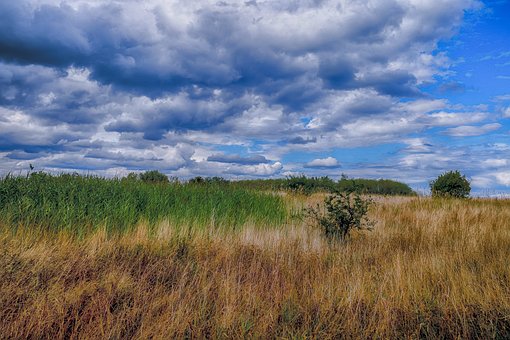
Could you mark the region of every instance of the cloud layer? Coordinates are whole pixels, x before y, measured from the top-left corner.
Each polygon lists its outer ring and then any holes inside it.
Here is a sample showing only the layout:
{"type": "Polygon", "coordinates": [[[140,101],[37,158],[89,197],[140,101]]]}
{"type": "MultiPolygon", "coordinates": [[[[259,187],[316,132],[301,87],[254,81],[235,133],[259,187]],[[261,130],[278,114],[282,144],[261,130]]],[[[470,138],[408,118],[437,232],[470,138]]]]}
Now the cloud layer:
{"type": "MultiPolygon", "coordinates": [[[[444,99],[435,99],[422,89],[447,76],[451,62],[447,54],[438,50],[438,42],[452,37],[463,22],[465,11],[479,9],[479,3],[467,0],[429,1],[405,0],[342,1],[312,0],[266,1],[173,1],[21,0],[0,3],[0,154],[3,172],[24,168],[29,162],[50,170],[84,170],[109,175],[147,169],[158,169],[177,176],[218,175],[230,177],[279,176],[292,172],[315,172],[336,175],[340,160],[327,155],[338,150],[391,143],[404,144],[403,140],[436,129],[443,136],[477,136],[497,130],[502,125],[492,120],[486,108],[455,105],[444,99]],[[305,162],[291,156],[297,153],[308,155],[305,162]]],[[[422,166],[403,146],[391,177],[397,178],[399,164],[422,166]]],[[[444,80],[443,90],[448,92],[452,81],[444,80]]],[[[422,181],[431,175],[424,172],[422,181]]],[[[375,171],[368,176],[380,176],[375,171]]]]}

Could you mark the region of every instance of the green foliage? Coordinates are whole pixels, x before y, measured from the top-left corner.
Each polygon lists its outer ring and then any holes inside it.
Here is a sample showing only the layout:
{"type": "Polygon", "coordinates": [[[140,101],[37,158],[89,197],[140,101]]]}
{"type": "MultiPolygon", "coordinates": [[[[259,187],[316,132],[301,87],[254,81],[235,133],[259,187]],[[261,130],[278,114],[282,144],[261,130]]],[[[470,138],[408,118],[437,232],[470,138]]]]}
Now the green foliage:
{"type": "Polygon", "coordinates": [[[465,198],[469,197],[471,189],[470,184],[466,177],[456,170],[443,173],[430,183],[431,192],[433,197],[446,197],[465,198]]]}
{"type": "Polygon", "coordinates": [[[228,185],[230,182],[224,178],[215,176],[216,177],[204,177],[206,178],[199,176],[192,178],[187,182],[190,184],[199,184],[212,185],[210,184],[219,185],[228,185]]]}
{"type": "Polygon", "coordinates": [[[147,183],[168,183],[169,181],[168,177],[164,174],[156,170],[150,170],[152,171],[147,171],[139,175],[140,180],[147,183]]]}
{"type": "Polygon", "coordinates": [[[335,190],[335,182],[327,176],[323,177],[313,177],[309,178],[303,175],[301,176],[291,176],[287,178],[285,184],[284,182],[284,187],[289,190],[300,193],[308,195],[314,192],[325,191],[330,192],[335,190]]]}
{"type": "Polygon", "coordinates": [[[108,179],[91,176],[80,176],[76,174],[65,174],[54,176],[40,172],[35,172],[26,177],[8,176],[0,180],[0,221],[7,226],[27,225],[50,230],[73,230],[83,232],[105,226],[110,231],[122,231],[132,227],[141,221],[146,221],[152,225],[167,218],[174,225],[203,227],[212,225],[220,227],[234,228],[250,222],[260,226],[275,226],[284,223],[287,217],[287,210],[281,197],[262,192],[227,186],[222,187],[210,185],[199,186],[172,182],[165,185],[156,185],[131,178],[117,179],[108,179]]]}
{"type": "Polygon", "coordinates": [[[123,178],[123,180],[128,181],[135,181],[139,180],[139,175],[136,173],[132,172],[128,174],[127,177],[123,178]]]}
{"type": "Polygon", "coordinates": [[[315,208],[310,208],[306,210],[306,214],[311,218],[313,223],[319,227],[329,241],[340,240],[344,240],[349,234],[352,229],[371,229],[374,223],[368,219],[367,215],[369,207],[373,204],[373,200],[369,198],[365,198],[358,192],[340,192],[332,195],[328,195],[324,201],[324,208],[321,209],[319,205],[315,208]]]}
{"type": "Polygon", "coordinates": [[[370,179],[350,179],[344,176],[342,176],[338,183],[337,187],[339,191],[346,192],[351,192],[357,190],[364,192],[362,193],[381,195],[399,195],[410,196],[415,194],[411,188],[407,184],[391,180],[383,179],[376,180],[370,179]]]}
{"type": "Polygon", "coordinates": [[[415,195],[412,189],[406,184],[390,180],[352,179],[342,176],[341,180],[337,182],[327,176],[319,177],[306,177],[304,174],[299,176],[290,176],[285,178],[269,179],[260,179],[238,180],[231,181],[220,177],[204,177],[198,176],[190,179],[187,183],[197,185],[209,185],[213,184],[222,187],[231,187],[262,191],[287,191],[307,195],[319,192],[333,193],[338,191],[349,192],[356,190],[367,194],[390,195],[415,195]]]}
{"type": "Polygon", "coordinates": [[[205,183],[205,179],[203,177],[199,176],[192,178],[188,181],[188,183],[193,184],[201,184],[205,183]]]}

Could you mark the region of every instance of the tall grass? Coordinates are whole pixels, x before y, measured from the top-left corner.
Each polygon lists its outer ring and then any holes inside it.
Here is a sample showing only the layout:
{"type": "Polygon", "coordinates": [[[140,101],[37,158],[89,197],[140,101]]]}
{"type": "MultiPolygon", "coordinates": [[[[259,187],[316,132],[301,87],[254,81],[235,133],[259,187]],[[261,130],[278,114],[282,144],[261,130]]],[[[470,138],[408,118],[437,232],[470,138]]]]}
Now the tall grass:
{"type": "MultiPolygon", "coordinates": [[[[245,228],[241,233],[218,233],[217,229],[196,229],[191,233],[176,230],[164,223],[158,226],[156,236],[149,236],[148,228],[143,225],[121,235],[109,236],[101,229],[78,240],[67,232],[51,233],[44,237],[34,235],[30,229],[22,229],[14,236],[6,227],[0,237],[0,338],[260,338],[501,338],[510,338],[510,201],[480,200],[437,200],[418,198],[384,198],[371,212],[371,219],[379,221],[372,232],[354,233],[349,241],[333,246],[324,241],[318,232],[300,224],[278,229],[245,228]]],[[[308,201],[321,199],[313,196],[308,201]]]]}
{"type": "Polygon", "coordinates": [[[0,218],[2,222],[13,227],[26,225],[45,230],[64,230],[82,234],[100,228],[115,232],[125,232],[144,220],[151,225],[166,220],[175,225],[185,225],[197,227],[214,226],[228,228],[236,228],[248,223],[259,225],[279,225],[285,222],[287,213],[283,200],[277,196],[245,189],[207,185],[188,185],[176,183],[152,184],[135,181],[63,174],[58,176],[53,176],[43,173],[33,173],[26,177],[7,176],[0,180],[0,218]]]}

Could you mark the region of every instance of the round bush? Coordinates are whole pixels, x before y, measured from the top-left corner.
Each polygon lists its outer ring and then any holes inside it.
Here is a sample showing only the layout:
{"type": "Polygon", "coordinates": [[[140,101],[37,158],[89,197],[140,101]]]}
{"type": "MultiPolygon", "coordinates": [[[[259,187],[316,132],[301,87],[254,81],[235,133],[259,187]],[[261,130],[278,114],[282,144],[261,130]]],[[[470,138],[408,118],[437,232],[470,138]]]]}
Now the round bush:
{"type": "Polygon", "coordinates": [[[466,177],[458,171],[450,171],[442,174],[430,183],[431,192],[433,197],[448,197],[465,198],[469,196],[471,189],[470,184],[466,177]]]}

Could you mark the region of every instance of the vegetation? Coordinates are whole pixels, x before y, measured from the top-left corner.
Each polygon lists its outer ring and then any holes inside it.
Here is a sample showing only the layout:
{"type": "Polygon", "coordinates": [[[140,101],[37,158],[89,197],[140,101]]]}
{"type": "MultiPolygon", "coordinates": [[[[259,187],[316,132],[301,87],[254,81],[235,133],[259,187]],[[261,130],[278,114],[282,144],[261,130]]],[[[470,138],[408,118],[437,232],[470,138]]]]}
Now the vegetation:
{"type": "Polygon", "coordinates": [[[465,175],[463,175],[458,171],[450,171],[442,174],[436,179],[431,182],[430,185],[432,196],[437,197],[444,197],[465,198],[469,197],[471,189],[469,181],[466,179],[465,175]]]}
{"type": "Polygon", "coordinates": [[[391,180],[383,179],[376,180],[368,179],[350,179],[344,176],[340,180],[337,187],[339,191],[344,192],[350,192],[355,190],[359,190],[365,194],[382,195],[390,195],[409,196],[416,195],[414,191],[406,184],[399,182],[391,180]]]}
{"type": "MultiPolygon", "coordinates": [[[[154,236],[144,224],[119,236],[110,237],[100,229],[78,240],[66,231],[37,236],[31,228],[20,228],[14,235],[7,224],[0,228],[0,338],[327,338],[510,338],[510,265],[510,200],[462,200],[386,197],[371,209],[369,215],[377,224],[371,233],[353,232],[349,242],[330,246],[318,232],[296,223],[286,228],[261,230],[248,227],[236,233],[207,229],[177,230],[166,224],[160,224],[154,236]]],[[[314,205],[323,199],[322,195],[288,196],[294,201],[314,205]]]]}
{"type": "MultiPolygon", "coordinates": [[[[435,338],[510,338],[510,332],[510,224],[510,200],[425,198],[419,197],[376,197],[374,205],[362,194],[349,188],[326,197],[323,192],[304,196],[301,189],[273,194],[257,188],[258,182],[235,182],[204,178],[183,183],[176,181],[143,181],[138,175],[117,179],[72,175],[52,175],[36,172],[24,177],[8,176],[0,180],[0,339],[23,338],[435,338]],[[303,221],[289,217],[291,211],[300,211],[304,206],[313,210],[322,229],[311,228],[303,221]],[[359,232],[363,227],[371,227],[375,221],[372,233],[359,232]],[[329,242],[349,235],[349,242],[329,242]]],[[[339,182],[298,179],[275,180],[271,183],[320,183],[338,188],[339,182]]]]}
{"type": "Polygon", "coordinates": [[[368,209],[373,202],[372,199],[362,197],[359,192],[352,192],[344,193],[340,192],[335,194],[327,196],[324,201],[324,209],[319,205],[315,208],[310,208],[307,210],[308,214],[312,219],[314,224],[318,225],[321,230],[328,240],[332,241],[339,240],[343,240],[348,236],[350,231],[354,229],[362,230],[363,229],[371,229],[374,223],[367,218],[368,209]]]}
{"type": "Polygon", "coordinates": [[[139,174],[139,179],[144,182],[151,183],[168,183],[169,181],[168,177],[164,174],[156,170],[151,170],[153,171],[147,171],[143,173],[139,174]]]}
{"type": "Polygon", "coordinates": [[[259,190],[276,191],[288,191],[308,195],[319,192],[327,192],[332,193],[340,191],[343,192],[351,192],[355,190],[360,191],[366,194],[383,195],[391,195],[410,196],[415,194],[411,188],[406,184],[390,180],[378,179],[380,180],[364,179],[352,179],[344,176],[337,182],[327,176],[321,177],[307,177],[303,175],[301,176],[292,176],[285,178],[277,179],[245,180],[229,182],[231,185],[239,187],[259,190]]]}
{"type": "Polygon", "coordinates": [[[165,220],[176,225],[190,225],[203,227],[211,225],[233,228],[249,223],[254,223],[261,226],[282,224],[287,219],[287,211],[282,198],[274,195],[233,187],[216,187],[179,184],[175,182],[162,185],[153,185],[154,174],[135,180],[106,179],[92,176],[83,176],[64,174],[57,176],[37,172],[25,177],[8,176],[0,180],[0,220],[12,227],[27,225],[40,229],[67,230],[81,234],[99,228],[120,232],[133,228],[136,224],[145,221],[152,225],[165,220]],[[142,178],[152,178],[146,184],[142,178]]]}
{"type": "Polygon", "coordinates": [[[308,195],[314,192],[330,192],[335,190],[336,183],[328,177],[311,177],[309,178],[303,175],[304,176],[292,176],[286,179],[283,184],[282,188],[293,191],[299,193],[308,194],[308,195]]]}
{"type": "MultiPolygon", "coordinates": [[[[188,180],[188,184],[199,185],[209,185],[224,186],[240,188],[261,191],[287,191],[307,195],[320,192],[332,193],[340,191],[345,192],[360,191],[366,194],[385,195],[398,195],[402,196],[415,195],[412,189],[406,184],[392,180],[382,179],[377,180],[360,178],[358,179],[349,178],[343,175],[339,181],[335,181],[328,176],[318,177],[308,177],[304,175],[298,176],[290,176],[286,178],[270,179],[260,179],[240,180],[230,181],[221,177],[206,177],[198,176],[188,180]]],[[[157,171],[149,171],[141,174],[131,173],[124,179],[132,181],[141,180],[145,182],[156,183],[165,183],[170,181],[167,176],[157,171]]],[[[177,182],[177,178],[172,178],[170,182],[177,182]]]]}
{"type": "Polygon", "coordinates": [[[193,184],[199,184],[212,185],[210,184],[219,185],[228,185],[229,181],[221,177],[204,177],[198,176],[189,180],[188,183],[193,184]]]}

